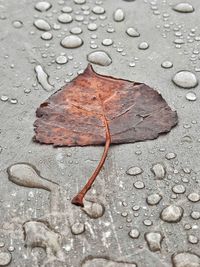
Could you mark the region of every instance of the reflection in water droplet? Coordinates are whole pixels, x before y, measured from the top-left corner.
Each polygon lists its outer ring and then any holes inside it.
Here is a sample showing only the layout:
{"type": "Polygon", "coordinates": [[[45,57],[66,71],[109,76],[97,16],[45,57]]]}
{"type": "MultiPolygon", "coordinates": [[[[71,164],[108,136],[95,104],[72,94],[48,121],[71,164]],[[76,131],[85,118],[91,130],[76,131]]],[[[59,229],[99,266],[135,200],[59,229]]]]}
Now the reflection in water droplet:
{"type": "Polygon", "coordinates": [[[34,21],[34,25],[37,29],[45,31],[49,31],[51,28],[51,27],[48,22],[42,19],[38,19],[34,21]]]}
{"type": "Polygon", "coordinates": [[[45,1],[42,1],[35,4],[35,9],[41,12],[43,12],[49,10],[51,8],[51,4],[50,3],[45,1]]]}
{"type": "Polygon", "coordinates": [[[174,205],[171,205],[163,209],[160,216],[163,221],[171,223],[179,222],[181,219],[183,215],[183,211],[182,207],[174,205]]]}
{"type": "Polygon", "coordinates": [[[125,15],[123,10],[119,8],[120,9],[115,10],[114,15],[113,13],[113,18],[116,22],[120,22],[124,20],[125,19],[125,15]]]}
{"type": "Polygon", "coordinates": [[[187,100],[191,101],[195,101],[197,98],[196,94],[193,92],[188,92],[185,97],[186,97],[187,100]]]}
{"type": "Polygon", "coordinates": [[[12,259],[12,255],[10,253],[6,252],[0,252],[0,266],[5,266],[9,265],[12,259]]]}
{"type": "Polygon", "coordinates": [[[154,164],[151,169],[151,170],[154,174],[157,180],[158,179],[163,179],[165,176],[166,172],[165,168],[162,164],[158,163],[156,164],[154,164]]]}
{"type": "Polygon", "coordinates": [[[192,219],[196,220],[200,219],[200,212],[198,211],[192,211],[190,215],[192,219]]]}
{"type": "Polygon", "coordinates": [[[0,99],[1,99],[1,101],[5,102],[9,100],[7,99],[9,99],[7,95],[2,95],[0,99]]]}
{"type": "Polygon", "coordinates": [[[50,84],[48,80],[49,76],[44,70],[41,65],[37,65],[35,68],[35,70],[38,82],[40,83],[44,90],[48,91],[52,91],[53,90],[53,86],[50,84]]]}
{"type": "Polygon", "coordinates": [[[172,152],[170,152],[166,154],[165,157],[166,159],[170,160],[176,158],[176,154],[172,152]]]}
{"type": "Polygon", "coordinates": [[[83,40],[79,37],[75,35],[68,35],[70,36],[66,36],[63,40],[62,38],[61,44],[63,47],[68,48],[77,48],[81,46],[82,46],[83,42],[83,40]]]}
{"type": "Polygon", "coordinates": [[[183,70],[184,71],[180,71],[175,74],[172,80],[177,86],[187,89],[196,87],[198,85],[198,81],[194,73],[193,73],[189,71],[183,70]]]}
{"type": "Polygon", "coordinates": [[[194,11],[194,7],[190,4],[188,3],[179,3],[173,7],[173,10],[181,13],[190,13],[194,11]]]}
{"type": "Polygon", "coordinates": [[[139,37],[140,35],[140,33],[134,28],[131,27],[127,29],[126,32],[130,37],[139,37]]]}
{"type": "Polygon", "coordinates": [[[176,185],[172,187],[172,191],[177,194],[183,194],[186,190],[185,186],[184,186],[180,184],[178,185],[176,185]]]}
{"type": "Polygon", "coordinates": [[[87,55],[87,60],[92,63],[103,66],[107,66],[111,64],[112,62],[112,60],[109,54],[104,51],[94,51],[87,55]]]}
{"type": "Polygon", "coordinates": [[[198,237],[197,237],[193,235],[189,235],[188,238],[188,242],[192,244],[197,244],[199,241],[198,237]]]}
{"type": "Polygon", "coordinates": [[[82,33],[82,29],[79,27],[75,27],[71,29],[70,32],[71,33],[77,35],[82,33]]]}
{"type": "Polygon", "coordinates": [[[147,242],[149,249],[154,252],[162,250],[161,249],[161,243],[163,239],[163,235],[159,232],[150,232],[145,234],[145,238],[147,242]]]}

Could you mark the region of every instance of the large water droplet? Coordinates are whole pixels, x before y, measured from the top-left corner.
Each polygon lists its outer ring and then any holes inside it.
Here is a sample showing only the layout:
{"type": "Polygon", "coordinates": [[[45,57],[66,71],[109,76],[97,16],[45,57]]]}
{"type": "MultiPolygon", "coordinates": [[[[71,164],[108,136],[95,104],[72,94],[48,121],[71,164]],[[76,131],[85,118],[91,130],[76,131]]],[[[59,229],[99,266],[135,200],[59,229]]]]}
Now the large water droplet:
{"type": "Polygon", "coordinates": [[[166,61],[162,62],[161,66],[166,69],[171,68],[173,67],[173,63],[170,61],[166,61]]]}
{"type": "Polygon", "coordinates": [[[48,78],[49,80],[49,75],[45,72],[41,65],[37,65],[35,68],[35,70],[38,82],[40,83],[44,90],[45,89],[47,91],[51,91],[53,90],[53,86],[49,83],[48,78]]]}
{"type": "Polygon", "coordinates": [[[125,15],[124,11],[120,8],[118,9],[116,9],[113,15],[113,18],[116,22],[120,22],[124,20],[125,19],[125,15]]]}
{"type": "Polygon", "coordinates": [[[5,266],[9,265],[10,261],[11,263],[12,258],[11,254],[7,252],[0,252],[0,266],[5,266]]]}
{"type": "Polygon", "coordinates": [[[91,201],[85,200],[84,201],[84,207],[82,208],[85,213],[90,217],[96,219],[103,216],[105,209],[103,205],[99,203],[91,201]]]}
{"type": "Polygon", "coordinates": [[[127,34],[131,37],[139,37],[140,35],[140,34],[135,28],[129,27],[126,31],[127,34]]]}
{"type": "Polygon", "coordinates": [[[161,215],[161,219],[166,222],[172,223],[179,222],[181,219],[183,215],[183,211],[182,207],[174,205],[171,205],[167,207],[162,210],[161,215]]]}
{"type": "Polygon", "coordinates": [[[156,205],[161,201],[162,197],[162,196],[156,193],[149,195],[146,200],[149,205],[156,205]]]}
{"type": "Polygon", "coordinates": [[[73,35],[68,35],[70,36],[66,36],[63,40],[62,38],[61,44],[63,47],[68,48],[77,48],[81,46],[82,46],[83,42],[83,41],[79,36],[73,35]]]}
{"type": "Polygon", "coordinates": [[[74,223],[71,227],[71,231],[74,235],[78,235],[83,233],[85,230],[85,225],[84,224],[80,222],[78,222],[74,223]]]}
{"type": "Polygon", "coordinates": [[[188,3],[179,3],[173,7],[173,10],[181,13],[190,13],[194,11],[194,7],[190,4],[188,3]]]}
{"type": "Polygon", "coordinates": [[[38,19],[34,21],[34,25],[37,29],[45,31],[49,31],[51,28],[50,24],[46,21],[42,19],[38,19]]]}
{"type": "Polygon", "coordinates": [[[108,53],[107,53],[104,51],[94,51],[87,55],[87,60],[92,63],[103,66],[107,66],[111,64],[112,62],[112,60],[108,53]]]}
{"type": "Polygon", "coordinates": [[[176,254],[172,256],[172,260],[173,264],[174,267],[199,267],[200,265],[200,257],[198,255],[188,252],[182,252],[177,254],[176,254]]]}
{"type": "Polygon", "coordinates": [[[145,234],[145,238],[147,242],[149,249],[154,252],[162,250],[161,249],[161,243],[163,239],[163,235],[159,232],[150,232],[145,234]]]}
{"type": "Polygon", "coordinates": [[[183,70],[184,71],[180,71],[175,74],[172,80],[177,86],[187,89],[196,87],[198,85],[198,81],[194,73],[193,73],[189,71],[183,70]]]}

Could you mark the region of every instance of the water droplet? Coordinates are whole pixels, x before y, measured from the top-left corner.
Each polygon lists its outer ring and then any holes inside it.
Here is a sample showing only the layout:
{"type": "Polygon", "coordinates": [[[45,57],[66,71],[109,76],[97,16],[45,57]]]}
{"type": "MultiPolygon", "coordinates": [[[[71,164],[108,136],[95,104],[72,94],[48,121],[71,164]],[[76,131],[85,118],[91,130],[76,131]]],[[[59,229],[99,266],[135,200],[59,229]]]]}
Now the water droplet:
{"type": "Polygon", "coordinates": [[[68,48],[77,48],[81,46],[82,46],[83,42],[83,40],[79,37],[75,35],[68,35],[70,36],[66,36],[63,40],[62,38],[61,44],[63,47],[68,48]]]}
{"type": "Polygon", "coordinates": [[[43,12],[49,10],[51,8],[51,4],[50,3],[45,1],[43,1],[36,3],[35,8],[35,9],[41,12],[43,12]]]}
{"type": "Polygon", "coordinates": [[[156,205],[161,201],[162,197],[162,196],[156,193],[149,195],[146,200],[149,205],[156,205]]]}
{"type": "Polygon", "coordinates": [[[80,4],[81,5],[86,3],[86,0],[74,0],[75,5],[76,4],[80,4]]]}
{"type": "Polygon", "coordinates": [[[170,152],[166,154],[165,157],[166,159],[170,160],[176,158],[176,154],[172,152],[170,152]]]}
{"type": "Polygon", "coordinates": [[[145,186],[145,184],[141,181],[137,181],[133,184],[136,189],[143,189],[145,186]]]}
{"type": "Polygon", "coordinates": [[[184,71],[180,71],[175,74],[172,80],[177,86],[187,89],[196,87],[198,85],[198,81],[194,73],[193,73],[189,71],[183,70],[184,71]]]}
{"type": "Polygon", "coordinates": [[[19,101],[15,98],[11,98],[10,101],[11,104],[17,104],[18,102],[19,101]]]}
{"type": "Polygon", "coordinates": [[[71,230],[74,235],[78,235],[83,233],[85,230],[85,225],[84,224],[80,222],[78,222],[74,223],[71,227],[71,230]]]}
{"type": "Polygon", "coordinates": [[[170,61],[166,61],[162,62],[161,66],[166,69],[171,68],[173,67],[173,63],[170,61]]]}
{"type": "Polygon", "coordinates": [[[130,167],[126,172],[126,174],[133,176],[139,175],[139,174],[143,173],[143,171],[140,167],[136,166],[132,167],[130,167]]]}
{"type": "Polygon", "coordinates": [[[198,202],[200,199],[200,195],[198,193],[194,192],[190,193],[188,196],[188,200],[190,200],[192,202],[198,202]]]}
{"type": "Polygon", "coordinates": [[[77,35],[82,33],[82,29],[79,27],[75,27],[71,29],[70,32],[71,33],[77,35]]]}
{"type": "Polygon", "coordinates": [[[108,53],[107,53],[104,51],[94,51],[87,55],[87,60],[92,63],[103,66],[107,66],[111,64],[112,62],[112,60],[108,53]]]}
{"type": "Polygon", "coordinates": [[[60,64],[64,64],[67,63],[68,60],[66,56],[61,55],[56,58],[56,63],[60,64]]]}
{"type": "Polygon", "coordinates": [[[150,250],[154,252],[162,250],[161,249],[161,243],[163,239],[163,235],[159,232],[148,232],[150,233],[146,233],[145,236],[146,241],[150,250]]]}
{"type": "Polygon", "coordinates": [[[185,97],[186,97],[187,100],[191,101],[195,101],[197,98],[196,94],[193,92],[188,92],[185,97]]]}
{"type": "Polygon", "coordinates": [[[58,21],[61,23],[65,23],[63,24],[68,23],[72,22],[72,20],[73,20],[71,15],[65,13],[60,15],[59,14],[58,21]]]}
{"type": "Polygon", "coordinates": [[[45,31],[49,31],[51,28],[51,27],[48,22],[42,19],[38,19],[34,21],[34,25],[37,29],[45,31]]]}
{"type": "Polygon", "coordinates": [[[103,216],[105,209],[103,205],[99,203],[86,200],[84,200],[84,207],[82,208],[85,213],[90,217],[96,219],[103,216]]]}
{"type": "Polygon", "coordinates": [[[94,8],[93,6],[92,12],[95,14],[99,15],[100,14],[104,14],[105,13],[105,9],[103,7],[99,6],[95,6],[94,8]]]}
{"type": "Polygon", "coordinates": [[[139,37],[140,35],[141,34],[137,31],[138,30],[132,27],[129,27],[126,31],[127,34],[131,37],[139,37]]]}
{"type": "Polygon", "coordinates": [[[119,9],[116,9],[113,15],[113,18],[116,22],[120,22],[124,20],[125,19],[125,15],[123,10],[121,8],[117,8],[119,9]]]}
{"type": "Polygon", "coordinates": [[[107,46],[109,46],[113,44],[113,40],[108,38],[106,39],[105,39],[102,41],[102,45],[107,46]]]}
{"type": "Polygon", "coordinates": [[[44,40],[51,40],[53,37],[52,33],[48,32],[44,32],[43,34],[42,32],[41,38],[44,40]]]}
{"type": "Polygon", "coordinates": [[[192,235],[189,235],[188,238],[189,243],[193,244],[197,244],[199,241],[199,240],[196,236],[192,235]]]}
{"type": "Polygon", "coordinates": [[[129,236],[133,239],[137,239],[140,235],[140,233],[138,229],[135,228],[133,229],[129,232],[129,236]]]}
{"type": "Polygon", "coordinates": [[[97,30],[97,24],[95,23],[89,23],[87,27],[89,29],[87,30],[93,31],[97,30]]]}
{"type": "Polygon", "coordinates": [[[165,168],[162,164],[158,163],[156,164],[154,164],[151,169],[151,170],[155,176],[157,180],[158,179],[163,179],[165,176],[166,172],[165,168]]]}
{"type": "Polygon", "coordinates": [[[166,222],[172,223],[179,222],[181,219],[183,215],[183,211],[182,207],[174,205],[169,205],[171,206],[168,206],[162,210],[161,215],[161,219],[166,222]]]}
{"type": "Polygon", "coordinates": [[[53,86],[50,84],[48,80],[49,76],[44,70],[41,65],[37,65],[35,68],[35,70],[38,82],[40,83],[44,90],[48,91],[52,91],[53,90],[53,86]]]}
{"type": "Polygon", "coordinates": [[[145,50],[149,48],[149,44],[146,42],[141,42],[138,46],[139,49],[141,50],[145,50]]]}
{"type": "Polygon", "coordinates": [[[176,267],[199,267],[200,265],[200,257],[198,255],[188,252],[180,252],[182,253],[174,254],[172,257],[173,266],[176,267]]]}
{"type": "Polygon", "coordinates": [[[179,3],[173,7],[173,10],[181,13],[189,13],[194,12],[194,8],[191,4],[187,3],[179,3]]]}
{"type": "Polygon", "coordinates": [[[1,97],[1,101],[5,102],[9,100],[7,99],[9,99],[7,95],[2,95],[1,97]]]}
{"type": "Polygon", "coordinates": [[[11,254],[7,252],[0,252],[0,266],[5,266],[9,265],[10,261],[11,263],[12,258],[11,254]]]}
{"type": "Polygon", "coordinates": [[[147,226],[151,226],[153,224],[151,220],[147,219],[146,218],[143,222],[144,225],[147,226]]]}
{"type": "Polygon", "coordinates": [[[13,20],[12,24],[14,28],[21,28],[23,26],[23,22],[18,20],[14,21],[13,20]]]}
{"type": "Polygon", "coordinates": [[[192,211],[190,215],[192,219],[196,220],[200,219],[200,212],[198,211],[192,211]]]}
{"type": "Polygon", "coordinates": [[[68,6],[64,6],[61,11],[64,13],[71,13],[73,11],[72,7],[68,6]]]}
{"type": "Polygon", "coordinates": [[[186,189],[183,185],[179,184],[180,185],[176,185],[172,187],[172,191],[177,194],[183,194],[186,190],[186,189]]]}

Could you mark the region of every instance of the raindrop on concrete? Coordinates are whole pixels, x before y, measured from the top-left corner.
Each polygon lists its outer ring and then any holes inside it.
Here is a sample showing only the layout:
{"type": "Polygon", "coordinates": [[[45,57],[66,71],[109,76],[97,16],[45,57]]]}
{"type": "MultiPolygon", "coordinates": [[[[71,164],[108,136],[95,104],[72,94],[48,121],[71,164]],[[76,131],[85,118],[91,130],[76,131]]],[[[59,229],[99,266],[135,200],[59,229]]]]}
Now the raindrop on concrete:
{"type": "Polygon", "coordinates": [[[166,69],[171,68],[173,67],[173,63],[170,61],[166,61],[162,62],[161,66],[166,69]]]}
{"type": "Polygon", "coordinates": [[[79,37],[75,35],[68,35],[70,36],[66,36],[63,40],[62,38],[61,44],[63,47],[68,48],[77,48],[81,46],[82,46],[83,42],[83,40],[79,37]]]}
{"type": "Polygon", "coordinates": [[[176,185],[172,187],[172,191],[177,194],[181,194],[185,193],[186,189],[184,185],[178,184],[180,185],[176,185]]]}
{"type": "Polygon", "coordinates": [[[113,17],[114,21],[119,22],[123,21],[125,19],[125,15],[124,11],[120,8],[118,8],[118,10],[117,8],[113,14],[113,17]]]}
{"type": "Polygon", "coordinates": [[[139,37],[140,35],[140,34],[135,28],[131,27],[129,27],[126,31],[127,34],[131,37],[139,37]]]}
{"type": "Polygon", "coordinates": [[[141,50],[145,50],[149,48],[149,44],[146,42],[141,42],[138,46],[139,49],[141,50]]]}
{"type": "Polygon", "coordinates": [[[74,10],[69,6],[64,6],[61,11],[64,13],[70,13],[74,10]]]}
{"type": "Polygon", "coordinates": [[[198,85],[198,81],[196,75],[193,73],[189,71],[183,70],[184,71],[180,71],[175,74],[172,80],[176,85],[182,88],[183,88],[187,89],[196,87],[198,85]]]}
{"type": "Polygon", "coordinates": [[[93,13],[98,15],[103,14],[105,13],[105,9],[103,7],[99,6],[95,6],[92,10],[93,13]]]}
{"type": "Polygon", "coordinates": [[[83,233],[85,230],[85,225],[84,224],[80,222],[78,222],[74,223],[71,227],[71,231],[74,235],[78,235],[83,233]]]}
{"type": "Polygon", "coordinates": [[[37,65],[35,68],[35,70],[38,82],[40,83],[44,90],[49,91],[53,90],[53,86],[49,83],[48,78],[49,80],[49,75],[46,73],[41,65],[37,65]]]}
{"type": "Polygon", "coordinates": [[[173,7],[173,10],[181,13],[190,13],[194,12],[194,7],[189,3],[179,3],[173,7]]]}
{"type": "Polygon", "coordinates": [[[56,63],[61,65],[67,63],[68,60],[66,56],[61,55],[56,58],[56,63]]]}
{"type": "Polygon", "coordinates": [[[170,152],[166,154],[165,157],[166,159],[170,160],[176,158],[176,154],[172,152],[170,152]]]}
{"type": "Polygon", "coordinates": [[[133,184],[136,189],[143,189],[145,186],[145,184],[141,181],[137,181],[133,184]]]}
{"type": "Polygon", "coordinates": [[[81,34],[82,33],[82,29],[79,27],[73,27],[70,31],[70,33],[77,35],[81,34]]]}
{"type": "Polygon", "coordinates": [[[23,26],[23,22],[18,20],[14,21],[13,20],[12,24],[14,28],[21,28],[23,26]]]}
{"type": "Polygon", "coordinates": [[[0,252],[0,266],[5,266],[9,265],[10,261],[11,263],[12,258],[11,253],[5,252],[0,252]]]}
{"type": "Polygon", "coordinates": [[[82,208],[85,213],[91,218],[96,219],[103,216],[105,209],[103,205],[99,203],[86,200],[84,200],[84,207],[82,208]]]}
{"type": "Polygon", "coordinates": [[[149,195],[146,200],[149,205],[156,205],[161,201],[162,197],[162,196],[156,193],[149,195]]]}
{"type": "Polygon", "coordinates": [[[130,167],[126,172],[126,174],[133,176],[139,175],[139,174],[143,173],[143,171],[140,167],[136,166],[132,167],[130,167]]]}
{"type": "Polygon", "coordinates": [[[161,249],[161,243],[163,239],[163,235],[159,232],[148,232],[150,233],[146,233],[145,236],[146,241],[150,250],[154,252],[162,250],[161,249]]]}
{"type": "Polygon", "coordinates": [[[106,39],[105,39],[102,41],[102,45],[107,46],[109,46],[113,44],[113,40],[108,38],[106,39]]]}
{"type": "Polygon", "coordinates": [[[69,14],[64,14],[66,13],[60,15],[58,16],[58,20],[60,23],[64,23],[63,24],[72,22],[72,20],[73,20],[71,15],[69,14]]]}
{"type": "Polygon", "coordinates": [[[129,233],[129,236],[133,239],[137,239],[140,235],[140,233],[138,229],[136,228],[132,229],[129,233]]]}
{"type": "Polygon", "coordinates": [[[87,55],[87,60],[92,63],[103,66],[109,66],[112,62],[112,60],[109,54],[104,51],[94,51],[87,55]]]}
{"type": "Polygon", "coordinates": [[[174,205],[171,205],[167,207],[162,210],[161,215],[161,219],[166,222],[172,223],[179,222],[181,219],[183,215],[183,211],[182,207],[174,205]]]}
{"type": "Polygon", "coordinates": [[[34,21],[34,25],[37,29],[45,31],[49,31],[51,28],[51,27],[48,22],[42,19],[38,19],[34,21]]]}
{"type": "Polygon", "coordinates": [[[174,267],[199,267],[200,265],[200,257],[197,255],[190,252],[180,252],[182,253],[174,254],[172,257],[172,262],[174,267]]]}
{"type": "Polygon", "coordinates": [[[195,93],[193,92],[188,92],[185,97],[186,97],[187,100],[192,101],[196,101],[197,97],[195,93]]]}
{"type": "Polygon", "coordinates": [[[35,4],[35,9],[41,12],[42,12],[46,11],[50,9],[52,5],[48,2],[46,1],[42,1],[35,4]]]}
{"type": "Polygon", "coordinates": [[[192,202],[198,202],[200,199],[200,195],[198,193],[194,192],[190,193],[188,196],[188,200],[190,200],[192,202]]]}
{"type": "Polygon", "coordinates": [[[43,34],[42,32],[41,38],[44,40],[50,40],[54,37],[53,36],[51,32],[44,32],[43,34]]]}
{"type": "Polygon", "coordinates": [[[156,164],[154,164],[151,169],[151,170],[155,176],[157,180],[158,179],[163,179],[165,176],[166,172],[165,168],[162,164],[158,163],[156,164]]]}

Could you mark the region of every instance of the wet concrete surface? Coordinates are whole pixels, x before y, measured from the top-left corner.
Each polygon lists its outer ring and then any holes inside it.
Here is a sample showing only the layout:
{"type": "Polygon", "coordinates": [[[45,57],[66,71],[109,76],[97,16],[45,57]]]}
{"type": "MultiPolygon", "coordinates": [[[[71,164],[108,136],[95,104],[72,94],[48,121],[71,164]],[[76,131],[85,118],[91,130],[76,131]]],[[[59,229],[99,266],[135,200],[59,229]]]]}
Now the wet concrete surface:
{"type": "Polygon", "coordinates": [[[182,1],[171,0],[115,1],[110,0],[98,1],[86,0],[52,1],[35,5],[40,1],[30,1],[0,0],[0,32],[1,57],[0,71],[1,75],[0,88],[0,175],[1,182],[0,193],[0,266],[39,266],[102,267],[106,266],[129,267],[165,267],[169,266],[182,267],[200,267],[200,222],[199,149],[200,145],[199,106],[199,80],[200,64],[199,60],[200,28],[200,2],[195,0],[186,1],[191,5],[186,4],[176,5],[182,1]],[[145,83],[159,91],[170,106],[178,112],[179,124],[169,133],[151,141],[112,146],[104,167],[87,196],[84,209],[71,204],[72,197],[80,190],[97,165],[103,150],[102,146],[90,147],[54,148],[49,145],[43,145],[32,142],[36,108],[53,93],[84,70],[90,59],[88,55],[96,51],[105,52],[93,56],[93,67],[99,73],[145,83]],[[78,36],[65,40],[65,45],[61,46],[61,41],[68,35],[78,36]],[[130,167],[137,167],[130,172],[130,167]],[[62,14],[69,14],[58,18],[62,14]],[[184,70],[188,72],[179,73],[184,70]]]}

